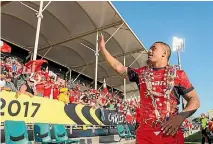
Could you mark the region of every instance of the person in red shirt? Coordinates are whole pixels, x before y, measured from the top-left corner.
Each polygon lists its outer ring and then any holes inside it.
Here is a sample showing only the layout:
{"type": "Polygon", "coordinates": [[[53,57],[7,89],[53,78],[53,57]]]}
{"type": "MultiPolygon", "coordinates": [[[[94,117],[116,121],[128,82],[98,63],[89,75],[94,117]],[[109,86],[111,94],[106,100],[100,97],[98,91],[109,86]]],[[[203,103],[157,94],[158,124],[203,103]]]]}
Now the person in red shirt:
{"type": "Polygon", "coordinates": [[[122,102],[119,107],[119,112],[124,113],[124,106],[122,102]]]}
{"type": "Polygon", "coordinates": [[[23,63],[22,65],[18,67],[17,74],[20,74],[18,75],[22,74],[24,67],[23,63]]]}
{"type": "Polygon", "coordinates": [[[101,100],[101,105],[104,106],[105,106],[106,102],[106,98],[105,97],[101,97],[100,102],[101,100]]]}
{"type": "Polygon", "coordinates": [[[101,108],[106,108],[107,106],[106,107],[107,99],[106,94],[102,93],[95,93],[96,97],[96,100],[98,105],[96,106],[99,106],[101,108]]]}
{"type": "Polygon", "coordinates": [[[73,103],[78,104],[79,102],[79,94],[73,87],[70,93],[70,103],[73,103]]]}
{"type": "Polygon", "coordinates": [[[208,126],[210,131],[213,132],[213,118],[209,121],[208,126]]]}
{"type": "Polygon", "coordinates": [[[11,58],[7,56],[6,56],[4,60],[5,61],[4,65],[6,69],[6,70],[11,72],[12,70],[12,65],[11,58]]]}
{"type": "Polygon", "coordinates": [[[49,78],[47,78],[47,80],[45,84],[44,85],[44,90],[43,97],[50,98],[52,87],[53,89],[53,83],[51,79],[49,78]]]}
{"type": "Polygon", "coordinates": [[[77,96],[76,97],[77,93],[74,91],[76,90],[72,88],[70,91],[70,103],[76,103],[77,104],[78,103],[77,96]]]}
{"type": "Polygon", "coordinates": [[[42,67],[40,71],[39,71],[36,73],[43,77],[45,77],[45,79],[48,79],[49,75],[48,71],[48,67],[46,68],[42,67]]]}
{"type": "Polygon", "coordinates": [[[140,104],[141,110],[141,120],[140,125],[136,133],[136,139],[137,143],[142,144],[152,143],[153,144],[183,144],[184,140],[183,133],[180,128],[185,118],[189,117],[194,114],[199,107],[200,103],[198,96],[194,88],[190,82],[186,74],[183,70],[177,70],[177,67],[169,65],[169,59],[171,54],[171,50],[168,44],[161,42],[155,42],[150,48],[148,54],[148,65],[135,69],[129,67],[125,67],[108,52],[105,45],[104,37],[100,35],[98,45],[99,49],[103,56],[112,68],[119,74],[131,82],[135,82],[138,86],[140,94],[140,98],[141,102],[140,104]],[[187,104],[183,111],[179,113],[178,110],[178,105],[180,102],[180,95],[187,101],[187,104]]]}
{"type": "Polygon", "coordinates": [[[133,120],[133,118],[129,110],[128,109],[125,113],[125,119],[128,124],[131,124],[133,120]]]}
{"type": "Polygon", "coordinates": [[[93,107],[91,108],[96,108],[96,95],[95,94],[93,95],[92,96],[89,100],[89,106],[93,107]]]}
{"type": "Polygon", "coordinates": [[[71,94],[70,97],[70,103],[75,103],[75,96],[71,94]]]}
{"type": "Polygon", "coordinates": [[[53,87],[53,99],[58,99],[59,93],[60,93],[58,84],[54,84],[53,87]]]}
{"type": "Polygon", "coordinates": [[[43,96],[44,90],[44,86],[46,82],[47,81],[45,81],[42,79],[36,83],[35,88],[36,86],[36,91],[38,95],[39,96],[43,96]]]}

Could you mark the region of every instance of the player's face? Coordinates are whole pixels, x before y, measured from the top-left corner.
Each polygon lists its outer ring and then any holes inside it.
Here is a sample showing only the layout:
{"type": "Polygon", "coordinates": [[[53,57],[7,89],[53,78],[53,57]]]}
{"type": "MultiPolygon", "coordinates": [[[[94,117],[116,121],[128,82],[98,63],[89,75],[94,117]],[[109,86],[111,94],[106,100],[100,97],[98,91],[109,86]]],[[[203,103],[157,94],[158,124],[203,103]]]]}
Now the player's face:
{"type": "Polygon", "coordinates": [[[158,43],[154,43],[150,48],[148,52],[148,60],[153,63],[156,62],[160,61],[163,57],[162,56],[164,55],[165,51],[162,45],[158,43]]]}

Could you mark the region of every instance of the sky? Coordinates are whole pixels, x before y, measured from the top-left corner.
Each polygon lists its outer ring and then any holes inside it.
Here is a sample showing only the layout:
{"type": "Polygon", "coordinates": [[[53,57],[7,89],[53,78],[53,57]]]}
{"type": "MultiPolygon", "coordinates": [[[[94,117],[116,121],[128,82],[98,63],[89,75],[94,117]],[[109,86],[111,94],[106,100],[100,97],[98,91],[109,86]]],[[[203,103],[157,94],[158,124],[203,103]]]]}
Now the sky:
{"type": "MultiPolygon", "coordinates": [[[[202,112],[207,113],[211,109],[213,109],[213,41],[213,2],[148,2],[142,1],[130,2],[126,2],[114,1],[113,4],[127,23],[137,36],[143,44],[147,50],[156,41],[162,41],[167,43],[172,47],[172,37],[174,36],[181,37],[185,38],[185,51],[181,53],[181,62],[182,68],[186,73],[198,94],[201,103],[200,107],[194,116],[199,116],[202,112]]],[[[176,52],[173,52],[170,61],[171,64],[178,64],[177,56],[176,52]]]]}

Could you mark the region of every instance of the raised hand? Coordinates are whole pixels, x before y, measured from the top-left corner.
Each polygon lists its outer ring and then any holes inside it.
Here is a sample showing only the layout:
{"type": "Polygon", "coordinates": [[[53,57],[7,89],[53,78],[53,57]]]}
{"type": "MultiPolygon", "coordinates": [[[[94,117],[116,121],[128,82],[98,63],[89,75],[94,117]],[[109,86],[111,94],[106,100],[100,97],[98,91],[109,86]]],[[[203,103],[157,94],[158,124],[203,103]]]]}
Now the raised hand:
{"type": "Polygon", "coordinates": [[[101,50],[105,49],[105,43],[104,36],[102,34],[99,36],[98,43],[99,51],[103,51],[101,50]]]}

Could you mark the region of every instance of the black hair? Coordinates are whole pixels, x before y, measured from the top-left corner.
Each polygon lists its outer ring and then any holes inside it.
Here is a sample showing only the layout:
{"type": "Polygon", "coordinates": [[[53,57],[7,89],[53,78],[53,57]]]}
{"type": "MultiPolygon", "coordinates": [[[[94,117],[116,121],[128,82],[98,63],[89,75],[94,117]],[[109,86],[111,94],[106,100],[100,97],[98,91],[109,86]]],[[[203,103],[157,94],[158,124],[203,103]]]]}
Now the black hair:
{"type": "Polygon", "coordinates": [[[171,55],[171,50],[170,46],[166,43],[161,41],[158,41],[154,43],[159,43],[167,47],[169,51],[168,52],[168,61],[170,59],[171,55]]]}

